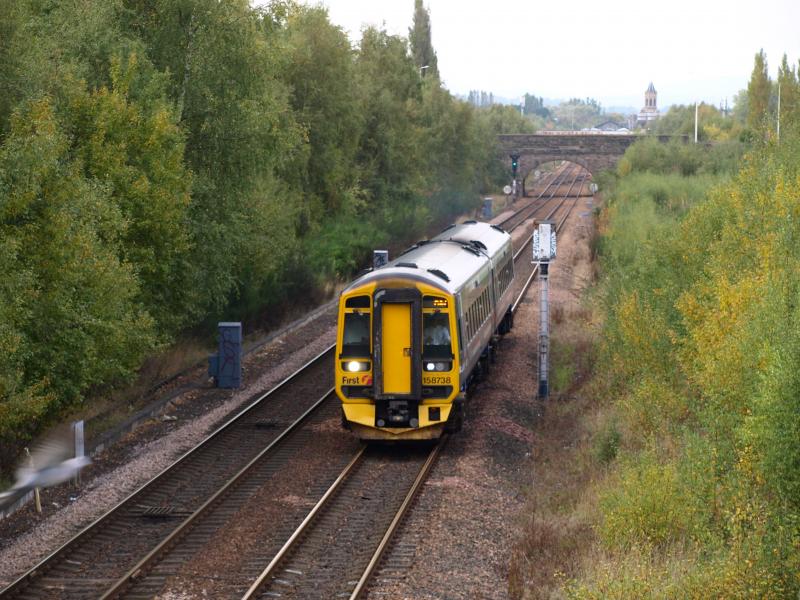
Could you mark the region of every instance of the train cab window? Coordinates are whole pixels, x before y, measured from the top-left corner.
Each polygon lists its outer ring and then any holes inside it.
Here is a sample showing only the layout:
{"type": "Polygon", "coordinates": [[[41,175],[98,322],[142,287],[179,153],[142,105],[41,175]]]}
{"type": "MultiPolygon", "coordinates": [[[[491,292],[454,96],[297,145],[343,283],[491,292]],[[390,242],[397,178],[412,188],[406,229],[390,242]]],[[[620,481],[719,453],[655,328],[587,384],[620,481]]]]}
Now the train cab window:
{"type": "Polygon", "coordinates": [[[345,356],[356,357],[363,357],[370,356],[370,316],[369,312],[356,312],[345,313],[342,354],[345,356]]]}
{"type": "Polygon", "coordinates": [[[423,313],[423,357],[428,358],[452,358],[451,339],[448,314],[437,312],[436,313],[423,313]]]}

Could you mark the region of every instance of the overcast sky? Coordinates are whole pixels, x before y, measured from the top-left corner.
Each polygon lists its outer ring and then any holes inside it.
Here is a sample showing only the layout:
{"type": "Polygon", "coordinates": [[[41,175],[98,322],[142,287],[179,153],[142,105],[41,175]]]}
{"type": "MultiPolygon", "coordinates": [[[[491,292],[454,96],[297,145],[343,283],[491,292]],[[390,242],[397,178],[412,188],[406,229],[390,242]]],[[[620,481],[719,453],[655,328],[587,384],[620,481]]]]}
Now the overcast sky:
{"type": "MultiPolygon", "coordinates": [[[[527,92],[553,99],[596,97],[605,107],[617,105],[641,107],[645,90],[651,80],[658,91],[658,106],[693,103],[696,98],[717,105],[726,98],[731,105],[735,94],[747,85],[756,52],[762,47],[767,55],[770,73],[774,78],[784,51],[795,65],[800,57],[800,0],[744,0],[740,2],[701,0],[664,0],[656,3],[646,0],[574,0],[568,1],[498,0],[475,2],[464,0],[424,0],[431,16],[433,41],[443,82],[452,93],[465,94],[473,88],[487,91],[513,99],[527,92]]],[[[345,29],[357,43],[363,25],[384,26],[389,33],[407,36],[412,21],[414,0],[304,0],[306,4],[328,6],[331,21],[345,29]]]]}

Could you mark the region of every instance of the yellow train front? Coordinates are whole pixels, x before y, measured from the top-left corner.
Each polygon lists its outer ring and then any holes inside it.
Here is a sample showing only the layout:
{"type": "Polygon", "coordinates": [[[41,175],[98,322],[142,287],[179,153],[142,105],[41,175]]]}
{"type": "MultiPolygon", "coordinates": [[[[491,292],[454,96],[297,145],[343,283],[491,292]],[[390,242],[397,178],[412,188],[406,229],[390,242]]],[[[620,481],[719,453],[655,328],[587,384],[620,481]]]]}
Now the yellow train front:
{"type": "Polygon", "coordinates": [[[457,431],[461,426],[466,389],[472,378],[488,367],[494,336],[508,331],[513,323],[511,310],[513,271],[513,255],[510,236],[500,228],[473,221],[450,227],[433,239],[418,244],[390,263],[359,278],[343,291],[340,297],[335,370],[336,391],[342,402],[343,423],[362,439],[399,440],[437,438],[444,431],[457,431]]]}

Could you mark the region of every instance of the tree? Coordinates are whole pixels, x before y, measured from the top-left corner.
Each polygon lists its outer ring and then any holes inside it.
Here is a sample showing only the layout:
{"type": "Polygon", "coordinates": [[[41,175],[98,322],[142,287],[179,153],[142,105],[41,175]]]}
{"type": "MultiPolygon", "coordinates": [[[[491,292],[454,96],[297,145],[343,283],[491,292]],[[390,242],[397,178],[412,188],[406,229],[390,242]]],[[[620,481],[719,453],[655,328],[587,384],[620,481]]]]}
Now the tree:
{"type": "Polygon", "coordinates": [[[526,93],[524,96],[524,106],[523,111],[525,115],[538,115],[544,118],[548,118],[550,116],[550,112],[544,105],[543,98],[526,93]]]}
{"type": "Polygon", "coordinates": [[[762,48],[755,56],[753,71],[747,88],[748,106],[747,126],[754,132],[764,132],[766,125],[766,120],[770,97],[770,90],[771,86],[768,74],[766,57],[762,48]]]}
{"type": "Polygon", "coordinates": [[[0,97],[0,136],[5,131],[7,122],[19,93],[16,87],[19,69],[19,53],[15,47],[16,35],[21,23],[21,10],[18,2],[6,2],[0,8],[0,89],[2,93],[0,97]]]}
{"type": "Polygon", "coordinates": [[[425,77],[433,77],[438,81],[439,77],[437,57],[432,45],[430,16],[428,10],[424,8],[422,0],[415,0],[415,10],[413,20],[413,25],[409,32],[409,40],[414,63],[425,77]]]}
{"type": "Polygon", "coordinates": [[[302,127],[298,126],[289,102],[289,88],[279,78],[286,56],[278,45],[286,39],[279,35],[284,19],[252,9],[246,0],[129,0],[129,25],[145,42],[150,60],[161,70],[169,74],[169,95],[178,106],[180,123],[186,134],[186,162],[194,174],[189,219],[194,250],[188,268],[194,270],[192,288],[201,293],[202,309],[213,312],[229,305],[245,287],[260,289],[264,281],[272,277],[294,245],[294,228],[285,222],[295,220],[299,199],[286,183],[296,181],[296,157],[304,151],[302,127]],[[272,221],[266,216],[275,214],[272,205],[280,200],[283,207],[279,221],[272,221]]]}
{"type": "Polygon", "coordinates": [[[297,119],[307,132],[308,152],[301,155],[307,161],[300,168],[304,173],[302,184],[307,193],[321,202],[323,211],[314,210],[315,218],[320,220],[342,210],[352,210],[352,202],[359,194],[355,156],[362,126],[360,115],[355,101],[354,53],[346,34],[338,27],[330,23],[326,10],[319,7],[310,8],[297,6],[290,15],[287,25],[287,40],[288,58],[283,78],[292,90],[290,99],[297,119]]]}
{"type": "Polygon", "coordinates": [[[5,249],[16,253],[9,276],[16,284],[17,337],[23,350],[25,384],[46,381],[58,409],[76,401],[91,386],[111,383],[128,377],[147,351],[155,346],[154,321],[137,300],[139,289],[134,267],[121,259],[121,241],[129,225],[107,186],[85,176],[81,159],[72,157],[69,136],[65,133],[48,98],[28,103],[13,115],[9,134],[0,150],[0,238],[6,240],[5,249]]]}
{"type": "Polygon", "coordinates": [[[792,125],[797,122],[800,116],[798,102],[800,99],[800,87],[794,65],[789,66],[786,54],[784,54],[782,60],[778,73],[778,84],[780,92],[780,111],[779,118],[782,129],[792,125]]]}
{"type": "Polygon", "coordinates": [[[121,237],[120,258],[134,267],[140,287],[138,299],[166,334],[176,333],[198,310],[197,294],[189,286],[190,271],[187,267],[191,249],[190,231],[187,225],[192,178],[184,163],[184,136],[177,124],[177,115],[172,105],[164,99],[164,87],[157,82],[161,79],[139,63],[138,55],[132,54],[125,59],[112,58],[111,85],[72,97],[70,113],[65,118],[70,125],[75,155],[80,158],[85,177],[103,186],[128,224],[121,237]],[[142,84],[149,89],[145,98],[134,99],[143,93],[132,88],[142,84]]]}
{"type": "Polygon", "coordinates": [[[592,127],[597,124],[603,113],[603,109],[599,102],[594,99],[589,98],[585,99],[573,98],[568,101],[561,103],[551,111],[557,118],[561,129],[579,129],[592,127]]]}

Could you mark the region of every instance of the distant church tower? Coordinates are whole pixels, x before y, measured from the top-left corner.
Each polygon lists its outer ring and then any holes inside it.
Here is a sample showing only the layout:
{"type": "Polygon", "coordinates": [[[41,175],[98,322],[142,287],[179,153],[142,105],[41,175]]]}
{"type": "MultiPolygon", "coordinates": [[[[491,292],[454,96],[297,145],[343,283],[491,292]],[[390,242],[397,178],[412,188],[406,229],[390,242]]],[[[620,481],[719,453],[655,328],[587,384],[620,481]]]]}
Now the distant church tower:
{"type": "Polygon", "coordinates": [[[657,106],[657,93],[651,81],[645,93],[645,104],[638,114],[637,122],[637,126],[642,127],[647,127],[651,121],[656,120],[659,116],[659,112],[657,106]]]}

